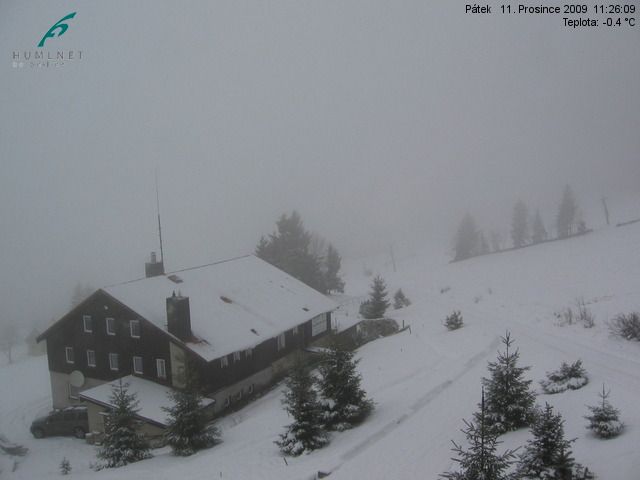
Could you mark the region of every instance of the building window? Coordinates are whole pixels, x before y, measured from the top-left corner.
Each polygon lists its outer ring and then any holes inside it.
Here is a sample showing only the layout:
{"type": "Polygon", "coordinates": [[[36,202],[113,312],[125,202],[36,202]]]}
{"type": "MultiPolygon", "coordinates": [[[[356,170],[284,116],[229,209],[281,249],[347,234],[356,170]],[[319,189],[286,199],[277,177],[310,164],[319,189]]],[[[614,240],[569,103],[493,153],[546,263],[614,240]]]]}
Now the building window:
{"type": "Polygon", "coordinates": [[[139,374],[143,374],[143,361],[141,356],[133,356],[133,369],[134,373],[139,374]]]}
{"type": "Polygon", "coordinates": [[[312,319],[312,336],[315,336],[326,331],[327,329],[327,319],[325,314],[320,314],[312,319]]]}
{"type": "Polygon", "coordinates": [[[114,335],[116,334],[115,327],[115,319],[111,317],[107,317],[106,320],[106,331],[107,335],[114,335]]]}
{"type": "Polygon", "coordinates": [[[277,350],[279,351],[285,348],[285,334],[283,333],[277,336],[277,350]]]}
{"type": "Polygon", "coordinates": [[[119,366],[118,359],[119,361],[118,354],[116,353],[109,353],[108,358],[109,356],[109,364],[110,370],[117,371],[119,370],[119,366]]]}
{"type": "Polygon", "coordinates": [[[70,364],[73,364],[74,362],[74,352],[73,347],[65,347],[65,352],[66,362],[70,364]]]}
{"type": "Polygon", "coordinates": [[[229,407],[230,405],[230,397],[226,397],[225,400],[224,405],[225,407],[229,407]]]}
{"type": "Polygon", "coordinates": [[[130,323],[130,333],[132,338],[140,338],[140,324],[139,320],[131,320],[130,323]]]}
{"type": "Polygon", "coordinates": [[[241,359],[241,352],[239,351],[233,353],[233,357],[234,363],[237,362],[239,362],[241,359]]]}
{"type": "Polygon", "coordinates": [[[92,317],[89,315],[83,315],[83,324],[84,332],[88,333],[92,333],[92,317]]]}
{"type": "Polygon", "coordinates": [[[228,356],[224,356],[220,358],[220,364],[221,368],[224,368],[228,366],[228,356]]]}
{"type": "Polygon", "coordinates": [[[68,398],[72,400],[78,400],[78,387],[75,387],[70,384],[69,383],[67,387],[68,391],[68,398]]]}
{"type": "Polygon", "coordinates": [[[95,351],[93,350],[88,350],[86,351],[87,359],[87,365],[90,367],[94,367],[96,366],[96,362],[95,351]]]}
{"type": "Polygon", "coordinates": [[[299,334],[298,333],[298,326],[295,326],[292,330],[292,334],[295,335],[299,334]]]}
{"type": "Polygon", "coordinates": [[[158,378],[165,379],[166,377],[166,369],[165,360],[163,359],[156,359],[156,363],[157,375],[158,378]]]}
{"type": "Polygon", "coordinates": [[[245,357],[248,359],[252,358],[252,355],[253,349],[250,348],[245,350],[245,357]]]}
{"type": "Polygon", "coordinates": [[[250,384],[248,388],[248,392],[249,394],[253,394],[254,392],[254,384],[250,384]]]}

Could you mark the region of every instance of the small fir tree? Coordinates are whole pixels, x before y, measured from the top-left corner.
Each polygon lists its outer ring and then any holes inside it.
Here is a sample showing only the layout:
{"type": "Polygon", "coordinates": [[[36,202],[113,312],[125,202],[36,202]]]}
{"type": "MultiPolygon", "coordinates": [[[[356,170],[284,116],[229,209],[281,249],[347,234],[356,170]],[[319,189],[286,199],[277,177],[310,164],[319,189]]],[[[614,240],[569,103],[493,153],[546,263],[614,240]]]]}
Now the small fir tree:
{"type": "Polygon", "coordinates": [[[299,356],[290,374],[285,381],[287,389],[284,393],[285,397],[282,402],[288,414],[295,420],[286,427],[286,431],[275,442],[284,454],[298,456],[305,452],[309,452],[325,446],[329,440],[322,421],[322,408],[318,400],[313,377],[299,356]]]}
{"type": "Polygon", "coordinates": [[[468,449],[464,449],[453,441],[453,450],[457,457],[452,459],[460,465],[458,471],[441,474],[443,478],[450,480],[508,480],[512,477],[506,472],[514,461],[515,454],[513,450],[507,450],[502,455],[497,454],[497,448],[500,443],[497,439],[497,435],[488,428],[486,413],[485,396],[483,391],[480,410],[476,418],[476,423],[464,421],[466,428],[461,430],[465,435],[469,445],[468,449]]]}
{"type": "Polygon", "coordinates": [[[321,375],[319,383],[320,389],[323,396],[323,422],[327,429],[340,431],[348,429],[361,422],[368,416],[373,409],[374,405],[373,401],[367,398],[366,393],[361,387],[361,377],[357,370],[357,365],[360,361],[354,359],[354,353],[347,349],[345,345],[334,338],[328,350],[318,368],[321,375]]]}
{"type": "Polygon", "coordinates": [[[118,385],[113,386],[110,398],[111,410],[105,418],[105,431],[103,441],[97,455],[102,462],[98,464],[97,469],[119,467],[151,457],[148,443],[142,434],[137,433],[136,428],[139,423],[136,417],[139,402],[136,398],[136,393],[128,393],[128,384],[123,384],[121,380],[118,385]]]}
{"type": "Polygon", "coordinates": [[[554,413],[552,408],[547,402],[544,409],[537,411],[531,429],[532,439],[528,440],[524,450],[519,459],[516,477],[523,480],[553,480],[557,479],[570,480],[574,478],[573,474],[576,463],[572,457],[571,444],[574,440],[565,440],[564,435],[564,421],[559,413],[554,413]]]}
{"type": "Polygon", "coordinates": [[[165,434],[168,443],[171,447],[174,454],[180,456],[189,456],[202,449],[209,448],[216,444],[219,438],[219,432],[214,426],[208,425],[202,407],[202,395],[197,378],[192,368],[188,368],[185,377],[185,385],[183,390],[173,390],[168,394],[174,404],[170,407],[162,407],[169,417],[165,434]]]}
{"type": "Polygon", "coordinates": [[[382,277],[379,275],[375,277],[371,286],[371,290],[367,306],[363,309],[363,316],[368,319],[373,319],[382,318],[390,304],[390,303],[387,299],[386,285],[382,277]]]}
{"type": "Polygon", "coordinates": [[[411,302],[405,295],[401,288],[399,289],[395,292],[394,297],[394,309],[400,309],[408,306],[412,303],[411,302]]]}
{"type": "Polygon", "coordinates": [[[593,406],[587,406],[591,414],[584,417],[590,421],[586,428],[593,431],[598,437],[608,439],[619,435],[624,427],[623,423],[619,419],[619,410],[615,408],[609,403],[608,398],[611,391],[606,391],[603,383],[602,392],[598,394],[601,399],[600,404],[593,406]]]}
{"type": "Polygon", "coordinates": [[[568,389],[575,390],[581,388],[588,383],[588,377],[586,371],[582,365],[581,359],[569,365],[565,362],[562,362],[560,369],[547,373],[547,379],[540,382],[544,392],[549,394],[562,393],[568,389]]]}
{"type": "Polygon", "coordinates": [[[449,315],[447,316],[444,323],[446,327],[450,330],[455,330],[461,328],[463,325],[463,318],[460,311],[454,311],[449,315]]]}
{"type": "Polygon", "coordinates": [[[339,275],[339,273],[341,266],[341,257],[333,245],[328,244],[325,262],[325,284],[327,292],[333,292],[344,293],[344,289],[345,283],[339,275]]]}
{"type": "Polygon", "coordinates": [[[528,240],[528,209],[523,201],[520,200],[515,204],[512,216],[511,233],[514,248],[525,246],[528,240]]]}
{"type": "Polygon", "coordinates": [[[519,351],[511,348],[513,343],[509,331],[501,340],[506,347],[504,352],[499,352],[497,361],[488,363],[490,378],[483,378],[482,382],[485,389],[488,428],[497,434],[501,434],[510,431],[529,426],[533,419],[535,399],[535,393],[530,389],[532,381],[524,379],[524,374],[530,367],[518,367],[519,351]]]}
{"type": "Polygon", "coordinates": [[[67,475],[71,472],[72,468],[70,463],[68,459],[64,456],[59,466],[61,475],[67,475]]]}
{"type": "Polygon", "coordinates": [[[534,217],[532,227],[532,240],[534,244],[536,244],[545,241],[547,238],[547,233],[541,216],[539,210],[537,210],[534,217]]]}

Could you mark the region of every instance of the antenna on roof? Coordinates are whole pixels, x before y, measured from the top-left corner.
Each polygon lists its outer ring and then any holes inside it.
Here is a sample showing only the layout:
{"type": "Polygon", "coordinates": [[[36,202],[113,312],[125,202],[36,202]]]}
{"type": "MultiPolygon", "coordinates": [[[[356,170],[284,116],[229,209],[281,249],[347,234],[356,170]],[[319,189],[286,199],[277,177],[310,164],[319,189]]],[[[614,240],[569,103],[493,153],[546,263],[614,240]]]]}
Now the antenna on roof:
{"type": "Polygon", "coordinates": [[[145,263],[145,275],[147,278],[166,274],[165,273],[164,268],[164,258],[162,238],[159,198],[158,177],[156,167],[155,174],[156,202],[158,223],[158,229],[160,245],[160,260],[157,261],[155,252],[151,252],[150,262],[145,263]]]}
{"type": "Polygon", "coordinates": [[[156,167],[155,174],[156,200],[157,207],[158,227],[159,234],[160,250],[160,262],[164,264],[163,244],[162,240],[161,223],[160,212],[159,195],[158,180],[157,169],[156,167]]]}

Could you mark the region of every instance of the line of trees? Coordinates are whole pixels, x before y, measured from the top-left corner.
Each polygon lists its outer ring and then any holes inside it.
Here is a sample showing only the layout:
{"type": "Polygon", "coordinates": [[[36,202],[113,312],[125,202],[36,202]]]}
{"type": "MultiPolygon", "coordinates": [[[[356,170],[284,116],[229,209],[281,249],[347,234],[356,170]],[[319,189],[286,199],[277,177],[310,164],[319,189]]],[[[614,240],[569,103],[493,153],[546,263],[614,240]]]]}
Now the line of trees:
{"type": "MultiPolygon", "coordinates": [[[[475,256],[503,250],[504,238],[497,232],[491,232],[489,243],[484,233],[478,226],[472,215],[466,214],[463,218],[454,237],[454,261],[461,260],[475,256]]],[[[512,210],[510,235],[513,249],[543,242],[551,239],[538,208],[532,216],[527,206],[522,200],[518,200],[512,210]]],[[[566,238],[577,233],[585,233],[587,224],[581,219],[575,196],[570,186],[566,184],[556,215],[555,228],[558,239],[566,238]]]]}

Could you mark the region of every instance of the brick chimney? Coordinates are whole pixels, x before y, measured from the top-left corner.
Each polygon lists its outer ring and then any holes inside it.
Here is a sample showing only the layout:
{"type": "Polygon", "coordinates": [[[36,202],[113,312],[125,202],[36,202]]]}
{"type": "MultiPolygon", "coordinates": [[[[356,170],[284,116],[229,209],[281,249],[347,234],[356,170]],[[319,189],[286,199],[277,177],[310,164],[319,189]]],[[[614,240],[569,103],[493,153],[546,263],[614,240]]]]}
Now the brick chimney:
{"type": "Polygon", "coordinates": [[[156,256],[156,252],[151,252],[150,258],[150,262],[145,262],[145,275],[147,278],[157,276],[164,275],[164,266],[162,260],[158,261],[156,256]]]}
{"type": "Polygon", "coordinates": [[[167,324],[168,332],[172,334],[183,341],[188,341],[192,339],[192,335],[190,317],[190,312],[189,297],[184,297],[180,295],[176,296],[175,291],[174,291],[172,296],[166,299],[167,324]]]}

